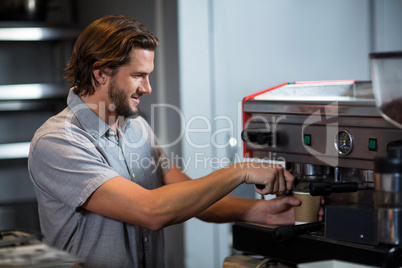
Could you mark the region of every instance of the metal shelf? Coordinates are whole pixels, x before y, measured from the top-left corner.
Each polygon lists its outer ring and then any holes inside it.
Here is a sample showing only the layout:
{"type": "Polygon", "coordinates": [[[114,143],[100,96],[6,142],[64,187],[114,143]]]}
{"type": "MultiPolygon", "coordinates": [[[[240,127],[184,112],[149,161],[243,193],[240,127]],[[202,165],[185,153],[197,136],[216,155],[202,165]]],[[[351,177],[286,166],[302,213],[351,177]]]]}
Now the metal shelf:
{"type": "Polygon", "coordinates": [[[30,142],[21,142],[17,143],[0,144],[0,160],[18,159],[23,158],[27,158],[29,153],[30,142]]]}
{"type": "Polygon", "coordinates": [[[7,28],[0,28],[0,41],[50,41],[73,40],[77,38],[80,33],[80,30],[72,28],[60,28],[38,27],[9,27],[7,28]]]}
{"type": "Polygon", "coordinates": [[[0,101],[19,100],[30,100],[45,99],[63,97],[67,96],[68,90],[68,85],[64,83],[36,83],[34,84],[20,84],[4,85],[0,85],[0,101]]]}

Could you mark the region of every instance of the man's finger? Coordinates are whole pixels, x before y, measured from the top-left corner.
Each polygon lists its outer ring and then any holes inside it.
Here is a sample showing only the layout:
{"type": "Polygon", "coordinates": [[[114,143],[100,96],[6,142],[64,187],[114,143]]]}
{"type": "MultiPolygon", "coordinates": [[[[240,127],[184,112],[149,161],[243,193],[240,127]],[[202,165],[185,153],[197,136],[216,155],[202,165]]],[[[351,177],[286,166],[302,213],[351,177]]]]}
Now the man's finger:
{"type": "Polygon", "coordinates": [[[286,170],[284,171],[284,175],[286,183],[286,190],[292,190],[293,188],[294,181],[294,177],[291,173],[286,170]]]}
{"type": "Polygon", "coordinates": [[[285,191],[286,189],[286,183],[285,172],[284,174],[285,170],[282,166],[281,166],[276,169],[278,169],[279,177],[278,175],[279,183],[279,187],[278,191],[281,192],[285,191]]]}

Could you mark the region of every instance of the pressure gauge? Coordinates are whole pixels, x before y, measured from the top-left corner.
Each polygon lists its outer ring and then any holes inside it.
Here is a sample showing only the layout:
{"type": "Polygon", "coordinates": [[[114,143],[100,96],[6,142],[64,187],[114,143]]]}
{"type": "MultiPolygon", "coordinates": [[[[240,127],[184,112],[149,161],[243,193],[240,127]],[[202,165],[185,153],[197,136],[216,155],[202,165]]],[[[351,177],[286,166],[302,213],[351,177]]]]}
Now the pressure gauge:
{"type": "Polygon", "coordinates": [[[336,135],[334,144],[336,149],[340,155],[346,155],[350,153],[352,151],[353,147],[353,138],[351,134],[347,131],[345,130],[341,130],[336,135]]]}

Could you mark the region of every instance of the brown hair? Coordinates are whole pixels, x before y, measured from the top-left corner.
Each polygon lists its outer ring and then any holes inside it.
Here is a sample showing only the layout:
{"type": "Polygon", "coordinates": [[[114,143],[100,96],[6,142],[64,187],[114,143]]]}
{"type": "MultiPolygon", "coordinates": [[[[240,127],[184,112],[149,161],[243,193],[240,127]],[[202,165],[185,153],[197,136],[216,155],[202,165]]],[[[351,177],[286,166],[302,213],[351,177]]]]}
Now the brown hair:
{"type": "Polygon", "coordinates": [[[65,78],[74,86],[74,93],[80,96],[91,95],[95,92],[93,83],[98,84],[93,75],[93,70],[105,68],[110,68],[113,75],[120,66],[129,63],[130,58],[129,56],[132,49],[137,47],[154,51],[158,44],[158,38],[142,24],[135,20],[121,15],[112,15],[97,20],[90,24],[80,35],[76,41],[72,55],[67,65],[65,78]]]}

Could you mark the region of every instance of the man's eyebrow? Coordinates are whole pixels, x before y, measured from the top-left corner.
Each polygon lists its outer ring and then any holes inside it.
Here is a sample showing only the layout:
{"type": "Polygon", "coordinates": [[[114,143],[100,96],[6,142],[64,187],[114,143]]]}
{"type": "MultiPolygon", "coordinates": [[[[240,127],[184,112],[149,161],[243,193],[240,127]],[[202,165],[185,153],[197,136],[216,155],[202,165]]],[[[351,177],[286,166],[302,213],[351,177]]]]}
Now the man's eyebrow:
{"type": "Polygon", "coordinates": [[[133,75],[148,75],[151,73],[145,72],[133,72],[133,75]]]}

